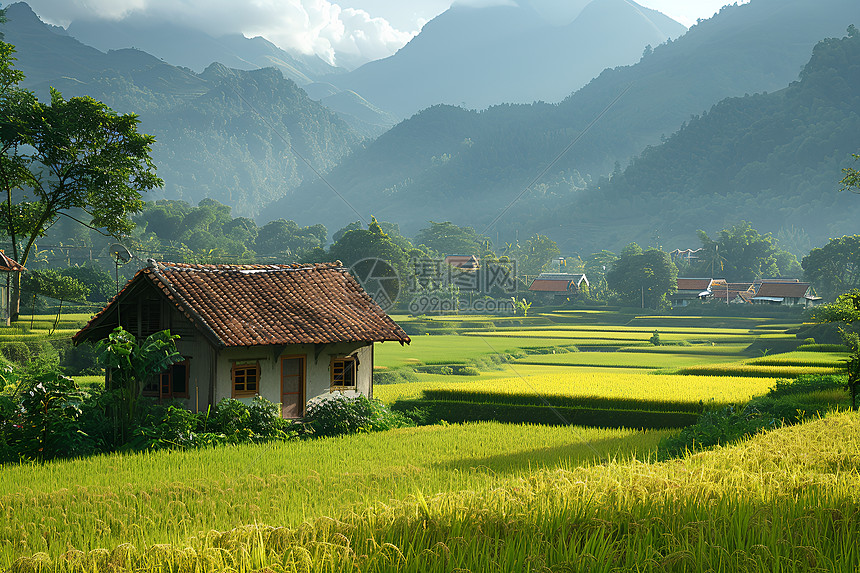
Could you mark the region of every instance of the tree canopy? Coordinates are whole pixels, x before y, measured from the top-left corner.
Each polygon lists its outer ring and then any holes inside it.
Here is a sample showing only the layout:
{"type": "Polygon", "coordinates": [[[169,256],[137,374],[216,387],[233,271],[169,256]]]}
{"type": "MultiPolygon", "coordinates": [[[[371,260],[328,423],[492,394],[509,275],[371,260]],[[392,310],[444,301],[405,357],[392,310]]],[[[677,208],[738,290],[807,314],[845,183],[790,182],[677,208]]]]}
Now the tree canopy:
{"type": "Polygon", "coordinates": [[[50,103],[39,102],[32,93],[17,86],[24,76],[12,68],[14,48],[0,42],[0,148],[3,152],[0,158],[0,180],[5,196],[0,222],[11,239],[13,258],[25,266],[36,241],[65,214],[92,228],[102,229],[104,234],[115,236],[128,234],[134,226],[130,216],[141,210],[143,203],[141,193],[162,185],[150,156],[154,137],[137,132],[138,118],[133,114],[116,115],[108,106],[89,97],[64,98],[58,91],[52,89],[50,103]]]}
{"type": "Polygon", "coordinates": [[[668,254],[657,249],[642,250],[637,244],[631,243],[623,251],[606,275],[609,288],[616,292],[623,304],[629,306],[641,306],[658,309],[668,304],[667,295],[677,287],[677,269],[668,254]]]}
{"type": "Polygon", "coordinates": [[[800,273],[800,268],[794,255],[780,249],[770,233],[762,235],[747,222],[743,221],[728,229],[723,229],[716,238],[711,239],[705,231],[698,231],[702,247],[699,266],[693,271],[698,275],[725,278],[730,282],[751,281],[758,278],[777,277],[783,274],[800,273]]]}

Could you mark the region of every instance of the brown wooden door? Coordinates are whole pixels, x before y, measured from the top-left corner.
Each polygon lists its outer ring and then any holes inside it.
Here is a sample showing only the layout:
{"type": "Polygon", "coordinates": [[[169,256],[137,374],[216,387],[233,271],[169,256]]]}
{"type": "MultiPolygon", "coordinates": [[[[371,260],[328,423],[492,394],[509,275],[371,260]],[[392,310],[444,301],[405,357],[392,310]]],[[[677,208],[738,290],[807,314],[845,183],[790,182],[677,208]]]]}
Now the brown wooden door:
{"type": "Polygon", "coordinates": [[[282,358],[281,365],[282,388],[281,392],[282,418],[296,418],[300,417],[304,414],[305,398],[305,356],[291,356],[282,358]]]}

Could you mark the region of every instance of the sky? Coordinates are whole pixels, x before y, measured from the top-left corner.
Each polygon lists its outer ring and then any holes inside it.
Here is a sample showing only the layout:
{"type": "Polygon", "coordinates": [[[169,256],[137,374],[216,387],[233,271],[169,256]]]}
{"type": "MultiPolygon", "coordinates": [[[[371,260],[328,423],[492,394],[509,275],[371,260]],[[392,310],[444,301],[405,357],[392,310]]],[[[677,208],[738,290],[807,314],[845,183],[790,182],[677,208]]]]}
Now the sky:
{"type": "MultiPolygon", "coordinates": [[[[336,65],[339,55],[343,61],[360,62],[374,60],[391,55],[417,34],[425,23],[450,7],[452,0],[112,0],[26,0],[43,20],[56,25],[67,26],[73,19],[119,19],[135,14],[163,17],[199,28],[213,35],[241,32],[249,37],[261,35],[285,50],[317,55],[336,65]]],[[[660,11],[687,26],[695,24],[697,19],[707,19],[721,8],[728,0],[638,0],[640,5],[660,11]]],[[[561,17],[589,0],[527,0],[542,13],[561,17]]],[[[511,4],[518,0],[455,0],[465,4],[511,4]]]]}

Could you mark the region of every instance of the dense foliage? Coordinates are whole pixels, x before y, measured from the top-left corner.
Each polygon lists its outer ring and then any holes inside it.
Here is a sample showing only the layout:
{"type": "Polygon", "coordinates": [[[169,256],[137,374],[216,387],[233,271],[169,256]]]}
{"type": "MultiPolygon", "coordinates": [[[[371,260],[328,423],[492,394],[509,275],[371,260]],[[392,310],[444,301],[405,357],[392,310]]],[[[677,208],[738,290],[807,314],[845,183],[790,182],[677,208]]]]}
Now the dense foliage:
{"type": "Polygon", "coordinates": [[[662,308],[668,305],[667,295],[676,289],[678,272],[676,267],[667,253],[657,249],[642,250],[636,243],[631,243],[623,251],[606,275],[607,284],[619,297],[623,305],[657,309],[662,308]]]}
{"type": "Polygon", "coordinates": [[[845,38],[823,40],[815,48],[798,81],[780,91],[724,100],[688,123],[660,145],[647,148],[626,169],[568,201],[566,205],[544,221],[547,227],[575,217],[593,216],[627,227],[629,237],[652,233],[656,228],[664,239],[688,236],[698,227],[732,224],[739,220],[751,221],[756,227],[773,230],[801,229],[816,243],[852,227],[860,206],[851,194],[839,194],[838,174],[858,148],[855,135],[860,128],[860,117],[855,113],[860,103],[860,76],[855,63],[860,59],[860,36],[853,27],[845,38]]]}
{"type": "Polygon", "coordinates": [[[828,243],[822,247],[813,249],[801,260],[805,278],[815,285],[818,294],[828,300],[832,300],[838,295],[853,289],[860,288],[860,235],[852,235],[829,239],[828,243]]]}

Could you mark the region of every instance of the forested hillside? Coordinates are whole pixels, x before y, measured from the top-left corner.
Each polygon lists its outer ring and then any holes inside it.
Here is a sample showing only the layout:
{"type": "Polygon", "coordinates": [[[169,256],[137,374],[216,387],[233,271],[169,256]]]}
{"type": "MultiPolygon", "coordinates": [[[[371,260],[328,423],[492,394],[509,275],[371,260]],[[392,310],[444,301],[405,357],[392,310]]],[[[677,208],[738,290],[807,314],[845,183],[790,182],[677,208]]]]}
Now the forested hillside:
{"type": "Polygon", "coordinates": [[[668,246],[693,237],[696,229],[717,229],[741,220],[751,221],[756,228],[775,233],[792,228],[809,237],[812,244],[823,244],[830,237],[856,232],[860,199],[849,193],[838,193],[841,168],[853,166],[851,154],[860,151],[860,33],[852,26],[848,38],[823,40],[815,49],[798,82],[776,93],[727,99],[692,121],[663,144],[646,149],[627,169],[570,201],[538,225],[562,238],[569,249],[581,244],[597,244],[606,237],[610,222],[615,231],[622,228],[630,239],[644,240],[656,235],[668,246]]]}
{"type": "MultiPolygon", "coordinates": [[[[570,229],[535,228],[534,222],[544,223],[556,204],[627,164],[630,158],[674,133],[683,123],[726,97],[782,89],[797,78],[817,42],[826,37],[843,36],[850,21],[860,21],[860,5],[854,0],[755,0],[742,6],[728,6],[711,19],[700,23],[677,41],[658,46],[635,65],[607,71],[560,104],[502,105],[478,113],[444,105],[431,108],[400,124],[346,160],[327,176],[329,183],[367,218],[371,214],[400,223],[406,232],[414,232],[426,219],[447,220],[482,228],[505,213],[489,235],[512,239],[516,232],[568,233],[570,229]],[[504,211],[539,174],[539,180],[508,211],[504,211]],[[551,163],[569,146],[558,162],[551,163]]],[[[267,210],[267,217],[289,217],[305,224],[321,222],[334,229],[356,219],[355,213],[319,181],[311,181],[267,210]],[[328,210],[322,215],[318,208],[319,197],[331,198],[328,210]]],[[[616,247],[627,243],[624,233],[601,239],[616,247]]],[[[574,218],[589,231],[601,231],[600,225],[574,218]]]]}
{"type": "Polygon", "coordinates": [[[264,203],[279,198],[314,173],[292,151],[296,151],[318,170],[327,171],[359,145],[363,138],[335,114],[314,101],[292,81],[273,68],[240,72],[215,63],[200,74],[166,63],[142,51],[126,49],[105,54],[43,24],[25,3],[11,5],[7,12],[8,23],[0,25],[6,41],[16,46],[17,67],[28,76],[23,85],[35,90],[41,98],[47,98],[50,85],[60,90],[67,97],[88,95],[111,106],[116,112],[140,114],[142,131],[156,136],[153,156],[165,189],[146,198],[170,197],[195,203],[207,197],[232,205],[238,215],[258,215],[264,203]]]}

